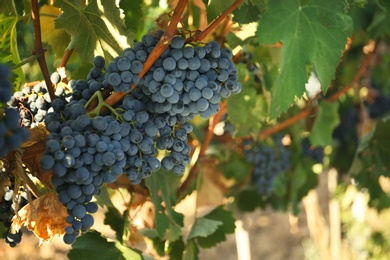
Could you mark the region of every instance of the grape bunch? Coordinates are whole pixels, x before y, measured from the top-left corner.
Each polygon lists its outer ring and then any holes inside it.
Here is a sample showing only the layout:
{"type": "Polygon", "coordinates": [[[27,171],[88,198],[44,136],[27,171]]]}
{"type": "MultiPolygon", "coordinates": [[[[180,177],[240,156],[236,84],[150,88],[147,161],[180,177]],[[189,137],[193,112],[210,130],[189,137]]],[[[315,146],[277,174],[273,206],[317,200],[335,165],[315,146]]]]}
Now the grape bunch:
{"type": "MultiPolygon", "coordinates": [[[[28,128],[32,128],[43,122],[45,117],[48,112],[52,111],[52,102],[46,85],[44,81],[42,81],[31,87],[27,86],[23,87],[21,91],[16,91],[13,95],[11,99],[8,103],[11,107],[18,109],[22,120],[22,125],[28,128]]],[[[58,84],[61,80],[60,75],[55,71],[51,76],[52,83],[55,84],[55,95],[57,99],[63,102],[69,101],[71,97],[71,89],[65,84],[58,84]]]]}
{"type": "Polygon", "coordinates": [[[262,83],[262,72],[259,65],[255,61],[252,53],[245,51],[241,51],[241,53],[238,60],[239,63],[245,64],[249,72],[253,75],[255,82],[262,83]]]}
{"type": "Polygon", "coordinates": [[[252,180],[256,187],[259,194],[269,196],[272,192],[272,183],[275,177],[283,172],[290,167],[290,154],[288,149],[282,144],[281,137],[276,137],[274,141],[274,146],[264,145],[251,141],[247,141],[244,146],[244,154],[246,158],[253,166],[252,180]]]}
{"type": "Polygon", "coordinates": [[[188,134],[194,129],[190,122],[197,114],[206,119],[218,112],[221,99],[241,91],[242,86],[237,80],[237,71],[231,61],[232,53],[227,49],[220,49],[219,45],[215,42],[200,46],[185,45],[183,37],[177,36],[141,80],[139,75],[143,68],[143,64],[162,36],[162,31],[146,35],[131,48],[126,48],[122,54],[106,65],[105,59],[99,55],[93,59],[94,66],[90,71],[86,80],[69,81],[69,85],[73,91],[70,101],[55,99],[52,104],[52,110],[45,116],[45,126],[50,133],[47,139],[45,152],[41,159],[41,167],[45,170],[53,170],[52,184],[56,187],[59,200],[67,209],[69,215],[66,220],[70,225],[65,229],[64,242],[71,245],[81,232],[90,228],[94,221],[90,213],[97,211],[97,205],[91,201],[93,196],[99,193],[101,186],[106,183],[113,183],[122,173],[126,174],[131,183],[137,184],[157,170],[171,170],[178,175],[182,175],[190,161],[189,153],[188,134]],[[106,112],[101,112],[97,115],[86,111],[91,99],[109,92],[128,92],[121,100],[111,106],[100,100],[96,108],[106,107],[106,112]],[[161,152],[161,162],[156,156],[161,152]]]}
{"type": "Polygon", "coordinates": [[[4,194],[2,198],[0,198],[0,220],[3,224],[6,229],[2,236],[5,240],[5,241],[9,246],[14,247],[21,242],[22,232],[21,230],[15,232],[11,229],[12,219],[15,214],[15,210],[23,207],[28,203],[27,194],[24,190],[20,190],[16,195],[15,190],[11,187],[14,187],[15,183],[13,174],[7,174],[4,172],[2,172],[2,182],[6,178],[10,180],[12,186],[6,187],[2,187],[5,189],[4,194]]]}
{"type": "Polygon", "coordinates": [[[7,65],[0,64],[0,158],[4,157],[7,153],[21,146],[23,142],[29,138],[29,133],[27,129],[20,127],[20,116],[18,110],[9,107],[6,102],[8,102],[11,98],[11,92],[12,86],[10,82],[11,70],[7,65]]]}
{"type": "Polygon", "coordinates": [[[382,87],[377,85],[376,83],[372,83],[372,87],[369,90],[367,97],[364,103],[364,104],[368,111],[370,117],[374,119],[384,116],[384,115],[389,113],[390,109],[390,97],[386,92],[385,94],[382,88],[382,87]]]}
{"type": "Polygon", "coordinates": [[[323,147],[313,147],[309,139],[310,138],[302,138],[301,143],[301,144],[303,151],[303,155],[308,157],[312,159],[317,163],[323,163],[324,151],[323,147]]]}

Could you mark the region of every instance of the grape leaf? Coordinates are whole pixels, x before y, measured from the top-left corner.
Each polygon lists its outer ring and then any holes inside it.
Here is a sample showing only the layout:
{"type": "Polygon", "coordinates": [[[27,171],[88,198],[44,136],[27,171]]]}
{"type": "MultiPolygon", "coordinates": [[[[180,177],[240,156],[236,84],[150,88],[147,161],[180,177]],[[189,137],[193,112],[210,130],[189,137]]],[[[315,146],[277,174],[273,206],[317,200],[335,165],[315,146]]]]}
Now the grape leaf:
{"type": "Polygon", "coordinates": [[[149,188],[151,195],[152,202],[155,206],[155,218],[157,234],[161,239],[172,241],[179,239],[181,232],[180,228],[183,226],[183,215],[175,211],[173,208],[177,201],[176,196],[176,192],[178,185],[179,177],[171,173],[161,171],[157,171],[150,177],[146,179],[145,184],[149,188]],[[165,206],[165,210],[162,204],[163,202],[165,206]]]}
{"type": "MultiPolygon", "coordinates": [[[[0,63],[7,63],[11,65],[15,65],[20,63],[20,59],[18,50],[16,26],[19,19],[15,16],[10,16],[0,13],[0,63]]],[[[16,76],[16,78],[12,79],[14,89],[19,89],[22,82],[25,78],[23,70],[20,66],[12,71],[16,76]]]]}
{"type": "Polygon", "coordinates": [[[124,259],[142,260],[143,258],[139,251],[122,245],[118,242],[109,242],[106,238],[102,237],[100,233],[96,231],[90,231],[77,238],[67,256],[71,260],[75,259],[79,260],[88,259],[124,259]]]}
{"type": "Polygon", "coordinates": [[[287,192],[287,179],[285,174],[277,174],[279,175],[275,176],[273,181],[272,182],[272,191],[276,196],[281,197],[285,196],[287,192]]]}
{"type": "Polygon", "coordinates": [[[194,225],[193,226],[187,239],[189,240],[196,237],[206,237],[214,233],[217,229],[217,228],[223,224],[221,221],[213,220],[205,218],[197,218],[194,225]]]}
{"type": "Polygon", "coordinates": [[[197,260],[199,259],[198,256],[199,251],[197,246],[195,242],[193,240],[188,243],[187,244],[185,248],[183,253],[182,260],[197,260]]]}
{"type": "Polygon", "coordinates": [[[254,82],[253,77],[243,64],[240,64],[236,66],[237,68],[239,77],[239,81],[243,84],[243,88],[240,95],[234,95],[230,97],[227,101],[227,109],[229,117],[236,129],[235,136],[247,136],[252,134],[258,132],[261,126],[261,122],[265,120],[266,110],[266,103],[261,96],[256,94],[256,90],[254,88],[254,82]]]}
{"type": "Polygon", "coordinates": [[[237,182],[241,182],[242,181],[247,177],[250,172],[251,165],[247,162],[235,154],[231,154],[233,155],[229,157],[229,159],[223,162],[219,163],[219,166],[221,169],[222,174],[227,178],[234,178],[237,182]]]}
{"type": "Polygon", "coordinates": [[[145,25],[144,27],[146,16],[144,12],[144,6],[145,4],[143,0],[134,0],[130,1],[120,1],[119,7],[123,10],[125,16],[124,20],[127,27],[136,33],[136,37],[137,39],[141,39],[141,38],[144,33],[143,29],[144,31],[145,25]]]}
{"type": "Polygon", "coordinates": [[[63,56],[65,50],[70,40],[70,36],[65,30],[61,29],[55,29],[54,22],[55,16],[61,15],[61,11],[57,8],[51,5],[45,5],[40,8],[40,13],[46,15],[41,15],[40,20],[42,36],[42,41],[48,43],[51,47],[53,51],[56,55],[56,58],[59,59],[63,56]]]}
{"type": "Polygon", "coordinates": [[[324,92],[329,88],[331,80],[334,78],[335,69],[339,62],[346,44],[347,38],[351,33],[352,29],[352,20],[346,15],[347,1],[337,0],[286,1],[280,0],[268,1],[268,8],[264,13],[257,29],[257,34],[260,43],[267,44],[273,44],[279,41],[283,43],[280,71],[280,75],[273,89],[273,97],[270,109],[270,117],[274,118],[286,111],[296,96],[300,97],[305,92],[305,84],[308,79],[308,74],[306,70],[306,65],[313,65],[316,71],[324,92]]]}
{"type": "Polygon", "coordinates": [[[104,224],[107,225],[108,225],[115,231],[117,240],[120,242],[122,242],[122,237],[124,229],[124,225],[125,221],[118,210],[114,207],[108,207],[108,209],[106,213],[105,214],[104,224]]]}
{"type": "Polygon", "coordinates": [[[362,138],[357,150],[354,161],[349,172],[354,177],[357,182],[359,187],[367,189],[370,195],[369,205],[375,207],[379,210],[390,207],[390,203],[388,195],[383,191],[378,183],[380,176],[390,177],[390,139],[387,137],[390,130],[390,116],[377,122],[375,126],[369,133],[362,138]]]}
{"type": "Polygon", "coordinates": [[[182,259],[182,256],[185,249],[185,245],[182,239],[180,239],[171,243],[169,243],[168,248],[168,254],[171,260],[172,259],[182,259]]]}
{"type": "Polygon", "coordinates": [[[264,1],[257,1],[263,3],[263,8],[259,10],[258,6],[253,3],[249,1],[249,2],[243,4],[233,11],[234,17],[233,16],[234,21],[235,21],[241,24],[251,23],[252,22],[256,22],[259,20],[259,16],[264,9],[265,4],[264,1]]]}
{"type": "Polygon", "coordinates": [[[115,0],[92,0],[84,7],[81,6],[81,2],[77,0],[57,0],[54,5],[60,8],[63,13],[55,20],[55,28],[64,30],[71,35],[71,41],[67,49],[75,48],[79,55],[80,61],[85,62],[92,61],[95,55],[101,55],[109,60],[121,53],[124,48],[133,41],[134,37],[132,33],[127,29],[122,19],[120,10],[117,6],[115,0]]]}
{"type": "Polygon", "coordinates": [[[390,31],[389,25],[390,23],[390,2],[386,0],[376,0],[376,8],[373,19],[367,29],[367,30],[373,38],[382,37],[386,37],[386,36],[390,31]]]}
{"type": "Polygon", "coordinates": [[[208,1],[208,4],[206,9],[207,13],[207,18],[210,23],[212,21],[216,18],[226,9],[235,1],[233,0],[226,0],[222,1],[218,0],[211,0],[213,1],[208,1]]]}
{"type": "Polygon", "coordinates": [[[232,213],[223,209],[223,206],[219,206],[211,212],[203,217],[204,218],[208,219],[222,222],[223,224],[219,226],[215,232],[210,235],[206,237],[197,237],[196,239],[199,245],[203,248],[209,248],[215,246],[216,244],[226,240],[226,234],[234,233],[235,227],[235,220],[232,213]]]}
{"type": "Polygon", "coordinates": [[[340,122],[338,110],[338,103],[320,102],[318,109],[318,114],[313,126],[311,133],[309,137],[311,144],[315,146],[320,146],[324,147],[331,144],[332,140],[332,134],[334,129],[340,122]]]}
{"type": "Polygon", "coordinates": [[[238,194],[234,197],[236,197],[235,201],[239,210],[243,211],[247,211],[249,212],[253,211],[258,207],[262,205],[262,199],[258,192],[257,191],[254,186],[248,186],[238,191],[238,194]]]}

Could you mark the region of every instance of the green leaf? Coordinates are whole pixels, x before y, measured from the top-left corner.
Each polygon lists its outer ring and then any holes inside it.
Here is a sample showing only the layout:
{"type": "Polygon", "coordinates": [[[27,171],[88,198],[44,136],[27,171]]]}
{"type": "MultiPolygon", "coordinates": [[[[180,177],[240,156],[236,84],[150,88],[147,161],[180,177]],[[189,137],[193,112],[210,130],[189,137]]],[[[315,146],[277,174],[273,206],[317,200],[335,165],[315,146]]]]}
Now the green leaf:
{"type": "Polygon", "coordinates": [[[95,55],[101,55],[109,61],[114,57],[121,53],[124,48],[133,41],[134,36],[126,27],[122,19],[120,10],[116,4],[116,0],[92,0],[84,7],[81,6],[82,2],[75,0],[56,0],[55,6],[61,8],[63,13],[55,20],[55,28],[64,30],[71,35],[71,41],[67,49],[75,48],[79,56],[81,62],[85,62],[92,61],[95,55]]]}
{"type": "Polygon", "coordinates": [[[334,129],[340,122],[338,110],[339,106],[337,102],[330,103],[326,102],[320,102],[318,109],[318,114],[313,126],[311,133],[309,137],[311,144],[315,146],[320,146],[324,147],[331,144],[332,140],[332,134],[334,129]]]}
{"type": "Polygon", "coordinates": [[[169,243],[168,248],[168,254],[170,259],[182,259],[183,253],[185,249],[185,245],[182,239],[180,239],[173,242],[169,243]]]}
{"type": "Polygon", "coordinates": [[[235,136],[247,136],[258,132],[262,124],[265,119],[266,113],[266,103],[263,96],[257,95],[256,91],[254,87],[254,82],[253,77],[247,69],[244,64],[240,64],[235,67],[238,69],[239,81],[243,84],[243,88],[239,95],[234,95],[230,97],[227,101],[227,107],[229,118],[234,125],[236,129],[235,136]]]}
{"type": "MultiPolygon", "coordinates": [[[[15,16],[9,16],[5,14],[0,13],[0,63],[6,63],[11,65],[16,65],[20,63],[20,59],[18,50],[16,24],[17,26],[18,18],[15,16]]],[[[22,67],[19,67],[13,70],[13,72],[17,76],[13,81],[13,85],[14,89],[19,89],[22,83],[25,79],[25,76],[22,67]]]]}
{"type": "Polygon", "coordinates": [[[237,195],[235,196],[236,198],[236,204],[239,210],[243,211],[247,211],[249,212],[253,211],[259,206],[261,206],[262,199],[261,197],[255,188],[256,187],[250,186],[252,187],[246,187],[239,191],[237,195]]]}
{"type": "Polygon", "coordinates": [[[289,198],[289,200],[292,206],[292,211],[296,216],[299,212],[299,206],[302,199],[310,190],[315,188],[318,184],[318,175],[314,173],[311,168],[313,164],[309,158],[305,158],[300,160],[291,172],[290,180],[291,184],[291,192],[289,198]]]}
{"type": "Polygon", "coordinates": [[[354,4],[355,4],[362,8],[367,4],[367,0],[354,0],[354,4]]]}
{"type": "Polygon", "coordinates": [[[161,239],[172,241],[179,239],[181,232],[181,227],[183,226],[183,222],[184,216],[177,212],[173,208],[177,201],[176,196],[176,192],[179,185],[180,177],[177,176],[170,172],[157,171],[150,177],[145,180],[145,185],[150,189],[151,196],[152,201],[155,206],[155,218],[157,234],[161,239]],[[165,208],[162,205],[164,202],[165,208]]]}
{"type": "Polygon", "coordinates": [[[143,258],[141,254],[137,250],[126,247],[117,242],[117,243],[107,241],[107,239],[101,236],[100,232],[94,231],[90,231],[77,238],[71,249],[67,255],[70,260],[74,260],[105,259],[113,259],[124,260],[128,259],[137,260],[142,260],[143,258]]]}
{"type": "Polygon", "coordinates": [[[287,182],[286,175],[284,174],[278,174],[274,179],[272,183],[272,192],[279,197],[283,197],[287,192],[287,182]]]}
{"type": "Polygon", "coordinates": [[[207,2],[209,3],[208,4],[206,9],[207,13],[207,18],[209,22],[213,21],[216,18],[226,9],[235,1],[233,0],[223,0],[225,1],[217,0],[211,0],[207,2]]]}
{"type": "Polygon", "coordinates": [[[229,156],[228,160],[224,162],[222,162],[217,166],[221,168],[221,171],[226,178],[232,178],[239,182],[243,181],[248,175],[250,171],[251,166],[246,160],[242,160],[237,154],[231,154],[233,155],[229,156]]]}
{"type": "Polygon", "coordinates": [[[192,228],[188,237],[188,241],[189,240],[196,237],[206,237],[214,233],[217,229],[217,228],[223,224],[223,222],[215,220],[213,220],[205,218],[197,218],[193,227],[192,228]]]}
{"type": "Polygon", "coordinates": [[[198,255],[199,251],[197,246],[193,240],[191,240],[186,246],[184,251],[183,254],[182,260],[196,260],[198,259],[198,255]]]}
{"type": "Polygon", "coordinates": [[[125,16],[124,20],[127,27],[128,28],[135,32],[136,36],[136,38],[140,40],[144,33],[143,29],[144,29],[145,22],[146,16],[143,9],[145,4],[143,0],[134,0],[130,1],[120,1],[119,7],[122,9],[125,16]]]}
{"type": "Polygon", "coordinates": [[[350,173],[358,183],[358,187],[367,189],[370,195],[369,205],[378,209],[379,210],[390,207],[390,202],[389,197],[382,189],[379,184],[379,180],[380,176],[390,177],[390,140],[387,135],[390,131],[390,121],[388,117],[377,122],[377,124],[373,127],[372,131],[362,138],[359,144],[355,158],[350,170],[350,173]]]}
{"type": "Polygon", "coordinates": [[[123,241],[123,234],[124,230],[125,220],[117,209],[113,207],[108,207],[108,209],[106,213],[105,214],[104,224],[107,225],[108,225],[115,231],[117,240],[122,243],[123,241]]]}
{"type": "Polygon", "coordinates": [[[252,2],[244,3],[235,10],[233,12],[234,16],[233,19],[237,22],[241,24],[251,23],[252,22],[256,22],[259,20],[259,16],[264,9],[265,5],[264,0],[261,0],[257,2],[259,2],[263,4],[263,8],[260,10],[257,5],[253,4],[252,2]]]}
{"type": "Polygon", "coordinates": [[[347,2],[340,0],[319,0],[304,1],[294,0],[288,1],[278,0],[268,1],[268,8],[263,15],[258,28],[257,33],[260,43],[267,44],[273,44],[279,41],[283,43],[280,71],[280,75],[273,89],[273,97],[270,110],[270,117],[274,118],[286,111],[296,96],[300,97],[305,92],[305,84],[308,80],[307,65],[313,65],[316,71],[324,92],[329,88],[331,81],[334,77],[336,67],[340,61],[348,37],[351,33],[352,29],[352,20],[346,14],[347,2]]]}
{"type": "Polygon", "coordinates": [[[390,25],[390,2],[386,0],[376,0],[376,8],[373,19],[367,29],[367,30],[373,38],[382,37],[386,37],[390,32],[389,23],[390,25]]]}
{"type": "Polygon", "coordinates": [[[230,234],[234,233],[235,227],[235,220],[232,213],[223,209],[223,206],[219,206],[211,212],[202,218],[223,222],[223,224],[219,226],[216,231],[212,234],[206,237],[200,237],[196,238],[199,245],[203,248],[209,248],[214,246],[218,243],[222,242],[226,240],[226,234],[230,234]]]}
{"type": "Polygon", "coordinates": [[[102,207],[112,208],[116,208],[115,207],[112,202],[106,186],[104,186],[100,188],[100,192],[99,195],[95,196],[96,200],[97,199],[96,203],[102,207]]]}

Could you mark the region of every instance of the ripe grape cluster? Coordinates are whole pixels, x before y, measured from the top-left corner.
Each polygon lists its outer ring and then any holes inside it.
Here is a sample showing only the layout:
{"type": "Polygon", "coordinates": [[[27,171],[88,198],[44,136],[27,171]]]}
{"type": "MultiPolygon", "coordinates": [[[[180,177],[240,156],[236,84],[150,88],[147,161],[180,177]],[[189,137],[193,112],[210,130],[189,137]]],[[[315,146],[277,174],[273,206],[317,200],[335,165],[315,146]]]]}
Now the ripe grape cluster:
{"type": "Polygon", "coordinates": [[[18,110],[8,107],[7,103],[11,98],[11,92],[12,86],[10,82],[11,70],[7,65],[0,64],[0,159],[4,156],[9,152],[21,146],[23,142],[27,140],[29,136],[28,130],[20,127],[20,118],[18,110]]]}
{"type": "MultiPolygon", "coordinates": [[[[10,106],[18,109],[22,120],[22,125],[28,128],[32,128],[43,122],[45,117],[47,113],[53,110],[51,107],[52,103],[47,87],[44,81],[42,81],[31,87],[27,86],[23,87],[21,91],[16,91],[13,95],[11,99],[8,103],[10,106]]],[[[55,86],[55,96],[64,103],[70,100],[71,96],[71,90],[64,84],[58,84],[61,80],[60,75],[55,71],[51,76],[52,81],[55,86]]]]}
{"type": "Polygon", "coordinates": [[[367,99],[364,103],[368,111],[370,117],[374,119],[384,116],[384,115],[389,113],[390,109],[390,95],[389,95],[383,91],[382,87],[374,83],[372,83],[372,88],[370,88],[369,95],[367,95],[367,99]]]}
{"type": "Polygon", "coordinates": [[[255,62],[254,58],[252,53],[245,51],[241,51],[238,61],[240,63],[245,64],[247,68],[252,74],[254,78],[255,82],[261,83],[262,81],[262,72],[259,65],[255,62]]]}
{"type": "Polygon", "coordinates": [[[3,224],[6,229],[2,235],[6,243],[13,247],[14,247],[21,242],[22,231],[20,230],[16,232],[11,229],[12,219],[15,214],[15,210],[20,209],[28,203],[27,194],[25,191],[21,190],[15,194],[16,190],[13,189],[15,184],[14,179],[14,174],[7,174],[3,172],[1,177],[2,183],[6,183],[4,179],[10,180],[11,185],[8,187],[4,187],[4,194],[2,198],[0,198],[0,220],[3,224]]]}
{"type": "Polygon", "coordinates": [[[247,141],[244,146],[244,154],[246,158],[253,166],[252,180],[256,187],[259,194],[269,196],[272,192],[272,184],[275,177],[283,172],[290,167],[290,154],[288,149],[282,144],[281,137],[276,137],[274,141],[274,146],[256,143],[257,142],[247,141]]]}
{"type": "Polygon", "coordinates": [[[301,143],[302,148],[303,152],[303,155],[308,157],[312,159],[317,163],[323,163],[324,151],[323,147],[313,147],[313,146],[310,141],[309,138],[302,138],[301,143]]]}
{"type": "Polygon", "coordinates": [[[99,55],[93,59],[94,67],[90,70],[87,81],[81,80],[68,82],[73,91],[71,100],[67,102],[56,99],[52,104],[53,111],[48,113],[45,118],[46,128],[50,133],[47,139],[45,152],[41,159],[41,167],[46,170],[53,169],[52,182],[58,193],[59,201],[67,207],[68,213],[67,221],[70,225],[65,230],[64,241],[68,244],[73,243],[81,231],[89,229],[93,224],[93,217],[88,213],[94,213],[97,209],[96,203],[91,202],[93,196],[98,194],[103,183],[113,183],[123,172],[133,184],[137,184],[159,169],[171,170],[178,175],[183,174],[190,161],[188,139],[188,134],[194,129],[190,122],[196,114],[206,119],[219,111],[219,104],[221,97],[226,98],[241,91],[242,86],[237,80],[237,72],[231,60],[232,54],[230,50],[220,48],[216,42],[196,47],[184,44],[184,39],[179,36],[174,37],[172,42],[141,80],[139,74],[143,68],[143,64],[162,36],[162,31],[146,35],[131,48],[126,48],[122,54],[106,65],[105,59],[99,55]],[[99,101],[98,108],[105,107],[107,111],[93,117],[85,110],[91,99],[112,89],[115,92],[129,92],[118,102],[113,107],[99,101]],[[161,161],[156,157],[159,151],[163,152],[161,161]],[[132,84],[134,89],[130,91],[132,84]]]}

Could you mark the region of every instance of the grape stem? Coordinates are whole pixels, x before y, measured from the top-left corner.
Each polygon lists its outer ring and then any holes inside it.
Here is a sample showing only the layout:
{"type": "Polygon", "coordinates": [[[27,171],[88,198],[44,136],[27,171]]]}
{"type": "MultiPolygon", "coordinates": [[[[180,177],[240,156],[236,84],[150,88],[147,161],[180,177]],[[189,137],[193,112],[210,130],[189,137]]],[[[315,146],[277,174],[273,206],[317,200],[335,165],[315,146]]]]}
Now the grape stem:
{"type": "Polygon", "coordinates": [[[16,70],[15,69],[20,67],[30,62],[37,60],[42,54],[37,54],[33,55],[23,60],[19,63],[12,67],[12,70],[16,70]]]}
{"type": "Polygon", "coordinates": [[[97,99],[97,107],[92,111],[87,114],[91,117],[99,115],[101,111],[104,107],[108,109],[115,115],[117,121],[118,120],[120,119],[120,115],[116,112],[116,110],[106,103],[103,98],[102,94],[100,91],[96,91],[98,92],[95,92],[85,105],[84,108],[88,107],[93,100],[97,99]]]}
{"type": "Polygon", "coordinates": [[[205,157],[206,151],[213,137],[215,127],[221,119],[221,118],[226,112],[226,101],[224,101],[220,106],[220,111],[211,118],[210,118],[207,132],[202,144],[197,160],[191,169],[187,177],[178,190],[178,195],[187,190],[193,180],[197,174],[198,170],[198,162],[201,161],[205,157]]]}
{"type": "Polygon", "coordinates": [[[202,40],[211,32],[227,17],[244,1],[242,0],[235,0],[235,2],[230,6],[221,14],[214,20],[202,31],[198,30],[193,36],[186,39],[186,42],[197,42],[202,40]]]}
{"type": "MultiPolygon", "coordinates": [[[[143,65],[143,69],[138,75],[140,79],[144,76],[154,63],[160,56],[169,45],[173,37],[177,27],[178,22],[179,23],[186,6],[189,0],[182,0],[184,1],[179,1],[175,9],[170,22],[159,42],[147,58],[147,59],[143,65]]],[[[114,92],[105,100],[106,104],[111,105],[115,104],[119,101],[128,93],[132,91],[135,87],[134,83],[129,92],[114,92]]],[[[87,110],[92,112],[92,109],[95,110],[96,103],[92,102],[87,108],[87,110]]]]}
{"type": "Polygon", "coordinates": [[[74,50],[74,48],[70,49],[67,49],[64,54],[57,68],[65,67],[74,50]]]}
{"type": "Polygon", "coordinates": [[[55,98],[55,96],[53,86],[50,79],[50,76],[46,62],[44,52],[46,51],[43,49],[42,42],[41,31],[40,20],[39,11],[38,0],[33,0],[31,1],[32,9],[32,17],[34,24],[35,47],[36,48],[32,51],[32,55],[40,55],[37,59],[46,84],[49,95],[52,102],[55,98]]]}

